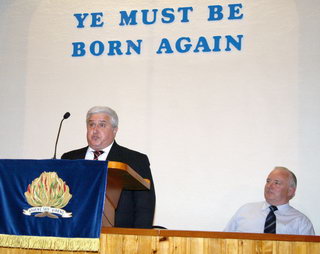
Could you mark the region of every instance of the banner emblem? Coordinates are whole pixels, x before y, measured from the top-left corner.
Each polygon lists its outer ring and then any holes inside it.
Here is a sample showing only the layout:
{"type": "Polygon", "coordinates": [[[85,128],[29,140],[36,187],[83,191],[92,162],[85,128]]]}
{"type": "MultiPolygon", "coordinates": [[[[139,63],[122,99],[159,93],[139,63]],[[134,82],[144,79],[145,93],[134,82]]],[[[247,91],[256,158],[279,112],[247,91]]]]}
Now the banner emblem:
{"type": "Polygon", "coordinates": [[[69,186],[58,176],[56,172],[43,172],[39,177],[33,180],[31,184],[29,184],[27,190],[24,194],[28,203],[32,207],[26,210],[23,210],[23,214],[30,216],[34,213],[36,213],[35,217],[39,217],[60,218],[56,215],[59,215],[64,218],[68,218],[72,217],[72,213],[69,213],[62,209],[61,208],[65,207],[69,202],[72,197],[70,193],[69,186]]]}

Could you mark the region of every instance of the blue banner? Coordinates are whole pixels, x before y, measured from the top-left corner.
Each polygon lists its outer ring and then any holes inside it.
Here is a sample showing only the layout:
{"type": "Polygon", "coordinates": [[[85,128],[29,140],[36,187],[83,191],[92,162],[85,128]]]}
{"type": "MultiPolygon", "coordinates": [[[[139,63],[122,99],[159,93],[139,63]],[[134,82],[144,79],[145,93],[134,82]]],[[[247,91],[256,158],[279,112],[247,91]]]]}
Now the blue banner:
{"type": "Polygon", "coordinates": [[[0,222],[0,246],[40,248],[78,250],[97,250],[99,243],[106,186],[107,172],[107,161],[75,160],[0,160],[0,207],[1,211],[0,222]],[[44,243],[38,246],[39,241],[44,243]]]}

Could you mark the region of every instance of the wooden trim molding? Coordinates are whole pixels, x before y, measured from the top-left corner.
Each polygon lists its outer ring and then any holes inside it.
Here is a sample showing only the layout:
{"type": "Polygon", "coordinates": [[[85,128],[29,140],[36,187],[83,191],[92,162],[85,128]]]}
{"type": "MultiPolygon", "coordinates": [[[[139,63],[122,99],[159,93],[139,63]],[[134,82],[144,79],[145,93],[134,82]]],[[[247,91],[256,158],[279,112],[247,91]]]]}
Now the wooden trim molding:
{"type": "Polygon", "coordinates": [[[118,228],[102,228],[102,233],[109,234],[135,235],[142,235],[155,236],[170,237],[168,236],[177,237],[189,237],[200,238],[237,239],[259,240],[282,241],[309,242],[320,242],[320,236],[296,235],[265,234],[249,233],[238,233],[222,232],[200,231],[195,231],[173,230],[151,229],[140,229],[118,228]]]}

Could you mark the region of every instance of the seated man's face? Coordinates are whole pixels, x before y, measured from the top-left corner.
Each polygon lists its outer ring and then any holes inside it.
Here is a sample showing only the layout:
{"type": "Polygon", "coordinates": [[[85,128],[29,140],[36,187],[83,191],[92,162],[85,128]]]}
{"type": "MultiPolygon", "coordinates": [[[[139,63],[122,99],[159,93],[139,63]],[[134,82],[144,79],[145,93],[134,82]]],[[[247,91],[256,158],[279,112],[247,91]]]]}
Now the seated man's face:
{"type": "Polygon", "coordinates": [[[87,124],[87,141],[89,146],[95,150],[101,150],[105,148],[111,144],[114,140],[115,136],[116,136],[117,128],[113,128],[110,122],[110,118],[108,115],[101,113],[96,113],[98,114],[94,114],[88,119],[87,124]]]}
{"type": "Polygon", "coordinates": [[[294,188],[289,185],[289,173],[285,171],[276,169],[271,172],[268,177],[266,181],[264,192],[265,198],[268,203],[275,206],[285,204],[294,196],[295,190],[294,188]]]}

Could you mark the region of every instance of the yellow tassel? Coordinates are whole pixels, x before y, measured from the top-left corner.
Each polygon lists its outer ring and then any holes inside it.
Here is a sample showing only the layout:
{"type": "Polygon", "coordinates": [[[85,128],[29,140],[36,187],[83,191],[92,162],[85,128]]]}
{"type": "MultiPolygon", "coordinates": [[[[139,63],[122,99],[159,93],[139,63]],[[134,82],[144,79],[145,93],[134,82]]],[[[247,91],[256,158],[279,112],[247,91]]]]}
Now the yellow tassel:
{"type": "Polygon", "coordinates": [[[99,243],[99,238],[74,238],[52,237],[32,236],[28,236],[8,235],[0,234],[0,246],[5,247],[38,249],[57,250],[82,251],[99,251],[100,241],[99,243]]]}

